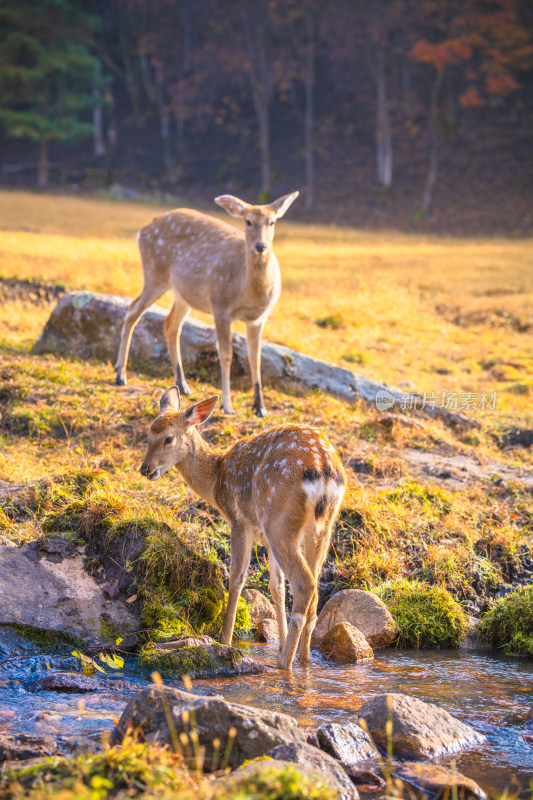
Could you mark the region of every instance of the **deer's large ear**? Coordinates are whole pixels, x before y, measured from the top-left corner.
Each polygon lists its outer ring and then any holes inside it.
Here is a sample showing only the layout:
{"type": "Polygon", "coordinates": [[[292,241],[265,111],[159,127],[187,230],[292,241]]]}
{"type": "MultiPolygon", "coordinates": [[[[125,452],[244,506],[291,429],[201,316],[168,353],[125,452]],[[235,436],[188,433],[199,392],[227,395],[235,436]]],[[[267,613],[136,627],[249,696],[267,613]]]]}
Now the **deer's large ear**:
{"type": "Polygon", "coordinates": [[[295,191],[295,192],[281,197],[269,204],[269,208],[273,210],[276,215],[276,220],[282,217],[288,209],[292,203],[296,200],[299,195],[299,191],[295,191]]]}
{"type": "Polygon", "coordinates": [[[247,211],[249,204],[232,195],[222,195],[214,198],[215,203],[216,203],[227,211],[231,215],[237,217],[242,217],[247,211]]]}
{"type": "Polygon", "coordinates": [[[174,385],[165,391],[160,400],[160,412],[163,412],[169,408],[175,411],[179,412],[181,405],[181,401],[180,392],[178,386],[174,385]]]}
{"type": "Polygon", "coordinates": [[[218,402],[219,398],[218,396],[214,396],[192,406],[184,414],[185,418],[190,426],[193,426],[201,424],[209,418],[218,402]]]}

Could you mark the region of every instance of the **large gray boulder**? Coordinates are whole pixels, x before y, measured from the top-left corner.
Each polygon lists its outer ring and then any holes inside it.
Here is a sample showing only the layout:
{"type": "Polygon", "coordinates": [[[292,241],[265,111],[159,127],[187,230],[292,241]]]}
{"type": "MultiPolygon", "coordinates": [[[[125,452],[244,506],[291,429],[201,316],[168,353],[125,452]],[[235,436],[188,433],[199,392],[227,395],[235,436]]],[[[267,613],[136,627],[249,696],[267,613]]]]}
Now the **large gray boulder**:
{"type": "Polygon", "coordinates": [[[484,743],[486,737],[437,706],[403,694],[380,694],[363,703],[359,711],[359,721],[364,720],[370,734],[375,742],[383,751],[387,750],[388,739],[386,728],[389,717],[392,721],[392,746],[394,756],[414,759],[433,758],[458,752],[465,748],[484,743]]]}
{"type": "Polygon", "coordinates": [[[78,641],[84,646],[101,646],[112,643],[118,635],[124,639],[124,647],[135,643],[139,622],[137,617],[125,603],[118,601],[110,601],[109,597],[84,568],[85,548],[68,541],[62,537],[46,537],[35,542],[17,547],[0,547],[0,625],[15,626],[51,633],[50,642],[54,637],[78,641]]]}
{"type": "Polygon", "coordinates": [[[263,756],[282,744],[306,744],[305,735],[294,718],[282,713],[276,713],[231,703],[218,696],[198,696],[172,688],[151,685],[134,695],[128,703],[113,733],[113,741],[119,744],[128,730],[134,730],[146,740],[172,746],[173,734],[169,727],[169,717],[178,737],[183,733],[189,735],[193,725],[198,737],[199,746],[205,748],[204,769],[211,772],[214,761],[218,761],[215,769],[221,766],[223,754],[230,752],[226,757],[226,766],[236,768],[246,761],[263,756]],[[213,759],[214,740],[219,740],[218,755],[213,759]]]}
{"type": "Polygon", "coordinates": [[[338,592],[330,598],[324,606],[318,618],[312,637],[312,643],[319,646],[327,633],[339,623],[346,622],[357,628],[364,636],[371,648],[385,647],[393,643],[397,634],[397,626],[392,616],[381,599],[371,592],[355,589],[349,589],[338,592]]]}
{"type": "MultiPolygon", "coordinates": [[[[132,298],[84,292],[73,292],[61,297],[33,349],[35,353],[53,352],[85,359],[94,357],[115,362],[124,318],[132,298]]],[[[261,347],[263,383],[288,388],[318,389],[352,403],[359,400],[375,404],[380,409],[388,409],[396,403],[405,404],[405,393],[399,389],[371,380],[364,376],[277,344],[263,343],[261,347]]],[[[162,363],[168,363],[168,374],[170,379],[170,366],[163,326],[168,311],[153,304],[143,315],[133,334],[131,352],[132,359],[160,370],[162,363]]],[[[184,323],[181,335],[181,351],[185,371],[196,370],[206,371],[218,382],[220,373],[214,328],[198,320],[188,319],[184,323]]],[[[249,376],[246,339],[238,333],[232,333],[233,350],[232,377],[249,376]]],[[[464,427],[479,427],[479,423],[462,415],[438,407],[424,409],[424,413],[440,417],[447,423],[464,427]]]]}

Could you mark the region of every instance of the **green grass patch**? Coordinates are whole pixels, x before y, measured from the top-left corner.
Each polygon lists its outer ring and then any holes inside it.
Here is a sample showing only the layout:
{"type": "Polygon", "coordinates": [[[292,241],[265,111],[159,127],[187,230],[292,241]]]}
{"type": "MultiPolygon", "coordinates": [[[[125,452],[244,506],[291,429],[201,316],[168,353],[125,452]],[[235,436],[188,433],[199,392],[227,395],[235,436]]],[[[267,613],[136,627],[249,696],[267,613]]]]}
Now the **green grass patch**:
{"type": "Polygon", "coordinates": [[[504,653],[511,655],[526,655],[533,656],[533,583],[515,591],[500,599],[483,617],[479,626],[479,637],[492,647],[502,649],[504,653]]]}
{"type": "Polygon", "coordinates": [[[462,635],[466,628],[466,617],[462,608],[443,586],[431,585],[422,581],[403,580],[386,582],[374,590],[387,606],[395,619],[399,630],[398,643],[402,646],[436,648],[457,647],[462,635]]]}
{"type": "Polygon", "coordinates": [[[104,800],[108,797],[146,797],[145,792],[156,792],[159,798],[163,789],[170,794],[193,787],[193,782],[180,757],[164,748],[137,742],[129,739],[120,747],[109,748],[97,753],[90,753],[67,759],[61,758],[49,758],[35,765],[18,769],[6,769],[0,776],[0,800],[27,798],[34,800],[50,797],[60,797],[66,800],[104,800]]]}

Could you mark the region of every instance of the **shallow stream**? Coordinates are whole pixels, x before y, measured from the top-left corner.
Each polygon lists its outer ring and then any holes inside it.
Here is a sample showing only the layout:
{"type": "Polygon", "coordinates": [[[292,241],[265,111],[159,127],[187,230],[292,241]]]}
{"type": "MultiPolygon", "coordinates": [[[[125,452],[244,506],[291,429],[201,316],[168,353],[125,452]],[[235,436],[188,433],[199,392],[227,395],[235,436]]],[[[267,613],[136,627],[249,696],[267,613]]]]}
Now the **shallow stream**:
{"type": "MultiPolygon", "coordinates": [[[[465,651],[424,651],[386,650],[378,653],[375,661],[359,665],[333,665],[316,654],[307,669],[296,666],[291,676],[274,669],[264,674],[194,681],[194,691],[204,694],[221,694],[228,700],[287,713],[297,718],[302,726],[311,732],[324,722],[355,719],[361,703],[378,692],[401,692],[436,703],[483,733],[489,742],[479,747],[467,750],[455,757],[457,769],[477,781],[491,795],[506,788],[519,791],[523,797],[533,796],[533,746],[523,738],[525,717],[533,704],[533,662],[484,653],[465,651]]],[[[0,733],[30,733],[60,737],[65,742],[90,744],[99,741],[103,730],[111,730],[135,688],[145,684],[147,678],[139,673],[132,658],[118,677],[106,679],[110,690],[95,693],[67,694],[46,691],[28,692],[24,687],[48,672],[47,662],[52,668],[72,669],[75,659],[46,658],[42,656],[31,659],[11,659],[0,666],[0,733]],[[135,684],[129,690],[119,689],[117,679],[135,684]]],[[[249,654],[270,665],[275,665],[276,650],[268,645],[244,645],[249,654]]],[[[167,679],[166,684],[182,687],[181,681],[167,679]]],[[[440,763],[449,763],[453,759],[446,757],[440,763]]]]}

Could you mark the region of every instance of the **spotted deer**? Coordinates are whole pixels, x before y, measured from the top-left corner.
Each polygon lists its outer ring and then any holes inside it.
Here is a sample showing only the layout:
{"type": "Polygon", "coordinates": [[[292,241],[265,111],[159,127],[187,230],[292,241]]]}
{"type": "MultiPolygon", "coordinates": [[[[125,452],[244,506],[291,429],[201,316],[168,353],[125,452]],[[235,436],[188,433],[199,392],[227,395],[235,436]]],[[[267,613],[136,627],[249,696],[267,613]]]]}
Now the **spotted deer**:
{"type": "Polygon", "coordinates": [[[139,471],[149,479],[155,481],[175,465],[188,487],[220,511],[231,528],[231,559],[228,597],[222,632],[222,643],[231,644],[238,600],[247,575],[253,542],[267,546],[270,575],[269,587],[275,607],[280,647],[278,666],[287,670],[291,668],[299,642],[301,662],[309,661],[311,636],[315,626],[318,595],[318,580],[329,546],[332,529],[345,489],[345,474],[336,450],[319,430],[307,426],[292,424],[280,426],[240,441],[224,453],[215,453],[198,431],[198,426],[209,418],[219,399],[215,396],[191,406],[182,413],[179,389],[174,385],[161,396],[159,414],[149,427],[147,455],[139,471]],[[285,612],[285,574],[289,581],[293,597],[292,612],[288,629],[285,612]]]}
{"type": "Polygon", "coordinates": [[[243,218],[245,222],[244,235],[228,223],[190,209],[179,209],[157,217],[139,231],[138,240],[144,274],[144,286],[140,295],[131,303],[123,323],[119,351],[115,367],[117,385],[126,385],[126,367],[133,330],[143,312],[169,289],[174,293],[174,303],[165,321],[164,330],[176,383],[183,394],[190,394],[184,375],[180,347],[180,338],[183,322],[192,309],[213,314],[221,368],[222,406],[225,413],[233,413],[230,391],[230,370],[232,358],[231,324],[234,319],[246,321],[248,353],[254,396],[253,409],[258,416],[266,416],[261,383],[260,348],[263,326],[281,291],[281,277],[279,265],[273,250],[275,224],[299,195],[297,191],[264,205],[251,205],[234,196],[224,195],[215,198],[215,202],[233,216],[243,218]]]}

